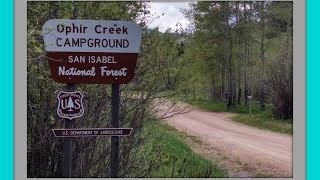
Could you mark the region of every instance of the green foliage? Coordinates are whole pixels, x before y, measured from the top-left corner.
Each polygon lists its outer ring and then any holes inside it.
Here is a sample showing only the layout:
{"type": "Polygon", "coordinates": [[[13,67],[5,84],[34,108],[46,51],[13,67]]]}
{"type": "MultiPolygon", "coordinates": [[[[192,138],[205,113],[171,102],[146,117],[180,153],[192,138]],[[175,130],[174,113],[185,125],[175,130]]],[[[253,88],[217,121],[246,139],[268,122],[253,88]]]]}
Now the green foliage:
{"type": "Polygon", "coordinates": [[[188,146],[185,141],[185,137],[174,129],[166,125],[156,121],[154,121],[147,124],[144,130],[143,135],[147,139],[144,146],[137,149],[136,157],[134,158],[147,162],[145,167],[139,167],[145,169],[145,172],[151,171],[149,175],[140,174],[138,177],[168,178],[181,178],[190,177],[188,178],[224,177],[226,176],[226,172],[222,170],[210,161],[201,157],[200,155],[194,153],[188,146]]]}
{"type": "Polygon", "coordinates": [[[292,134],[293,130],[292,119],[287,120],[276,118],[273,115],[272,110],[273,106],[271,104],[267,104],[266,108],[263,112],[260,108],[257,102],[253,102],[252,104],[251,115],[249,115],[249,106],[241,105],[233,107],[235,108],[228,109],[226,105],[226,104],[218,102],[198,101],[192,101],[188,102],[192,105],[208,111],[215,112],[230,112],[240,114],[232,118],[234,120],[237,122],[243,123],[247,125],[259,128],[287,134],[292,134]]]}
{"type": "Polygon", "coordinates": [[[146,83],[152,83],[155,85],[148,90],[153,91],[157,89],[160,91],[175,89],[175,87],[181,80],[180,76],[181,70],[185,65],[183,61],[179,57],[179,53],[181,50],[181,46],[178,44],[177,39],[174,35],[168,32],[162,33],[156,29],[148,32],[145,32],[142,40],[140,56],[137,66],[136,70],[137,78],[132,82],[136,86],[136,90],[138,90],[145,87],[146,83]],[[140,78],[144,76],[144,79],[140,78]]]}
{"type": "Polygon", "coordinates": [[[273,118],[272,114],[271,113],[266,111],[266,112],[250,116],[246,114],[239,115],[234,117],[233,120],[235,120],[237,122],[243,123],[251,126],[263,129],[271,130],[271,131],[283,133],[288,134],[293,134],[293,129],[292,120],[291,118],[291,123],[287,121],[277,119],[273,118]]]}
{"type": "MultiPolygon", "coordinates": [[[[28,6],[27,13],[28,17],[27,22],[28,29],[27,34],[27,89],[28,93],[27,102],[27,126],[28,140],[27,144],[28,172],[28,177],[62,177],[62,159],[63,139],[54,137],[51,129],[64,128],[64,121],[56,115],[56,110],[57,103],[56,100],[57,91],[65,89],[64,85],[56,83],[50,77],[48,62],[45,58],[43,42],[41,31],[43,24],[50,19],[72,18],[83,19],[102,19],[109,20],[113,19],[122,20],[137,20],[138,13],[145,13],[145,3],[141,2],[83,2],[66,1],[62,2],[28,2],[28,6]]],[[[100,137],[95,138],[80,138],[73,141],[73,177],[110,177],[110,172],[106,171],[106,167],[110,166],[109,158],[110,152],[110,138],[100,137]]],[[[86,127],[110,127],[110,120],[111,116],[110,111],[110,85],[77,85],[77,89],[83,92],[85,96],[84,101],[85,115],[73,122],[73,127],[77,128],[86,127]]],[[[137,129],[130,139],[121,139],[125,144],[121,146],[124,153],[122,162],[129,156],[132,149],[142,142],[139,133],[143,123],[149,120],[148,105],[150,101],[141,99],[132,101],[122,98],[121,110],[122,124],[125,127],[133,127],[137,129]]],[[[122,163],[124,169],[130,169],[131,164],[122,163]]],[[[122,87],[122,93],[126,93],[126,87],[122,87]]]]}
{"type": "Polygon", "coordinates": [[[247,103],[247,95],[253,95],[254,100],[259,101],[262,109],[266,103],[273,103],[273,116],[284,118],[288,118],[292,117],[292,111],[293,107],[292,102],[292,44],[292,2],[224,2],[200,1],[189,5],[192,9],[184,11],[186,17],[192,21],[192,25],[193,31],[184,55],[183,58],[188,64],[184,69],[184,76],[189,78],[178,86],[178,90],[187,97],[191,96],[194,102],[200,98],[206,101],[227,102],[231,111],[232,107],[247,103]]]}
{"type": "MultiPolygon", "coordinates": [[[[233,108],[228,109],[226,104],[224,103],[219,102],[215,102],[200,100],[196,100],[198,101],[187,101],[188,103],[192,105],[200,108],[206,110],[213,112],[229,112],[243,114],[248,114],[249,112],[249,106],[244,105],[240,105],[232,107],[233,108]]],[[[266,109],[267,109],[266,111],[262,111],[259,106],[258,102],[254,102],[252,103],[251,112],[253,114],[259,114],[267,112],[271,112],[271,105],[267,105],[266,109]]]]}
{"type": "MultiPolygon", "coordinates": [[[[134,177],[135,173],[142,173],[140,165],[129,161],[135,147],[144,145],[144,140],[141,136],[142,127],[153,117],[151,103],[154,97],[160,97],[162,91],[174,89],[179,80],[182,67],[180,58],[184,53],[184,44],[178,41],[180,34],[168,32],[160,33],[157,28],[151,31],[145,27],[147,17],[150,12],[146,8],[146,2],[84,2],[66,1],[64,2],[28,2],[28,25],[27,39],[28,47],[27,65],[28,77],[28,119],[28,177],[62,177],[62,153],[63,139],[55,138],[52,133],[51,129],[64,127],[64,121],[56,115],[56,95],[59,90],[65,90],[65,85],[56,83],[51,79],[47,60],[46,60],[41,32],[42,26],[47,20],[67,18],[101,20],[128,20],[138,22],[143,29],[143,33],[139,56],[134,79],[129,84],[121,85],[121,127],[134,127],[134,131],[129,138],[120,138],[121,149],[120,153],[121,159],[120,164],[121,168],[120,177],[134,177]]],[[[110,172],[106,170],[110,165],[110,137],[95,137],[93,138],[81,138],[73,141],[73,177],[110,177],[110,172]]],[[[111,85],[80,84],[76,88],[84,93],[85,115],[73,122],[73,127],[77,128],[92,127],[110,127],[111,111],[110,103],[111,97],[111,85]]]]}

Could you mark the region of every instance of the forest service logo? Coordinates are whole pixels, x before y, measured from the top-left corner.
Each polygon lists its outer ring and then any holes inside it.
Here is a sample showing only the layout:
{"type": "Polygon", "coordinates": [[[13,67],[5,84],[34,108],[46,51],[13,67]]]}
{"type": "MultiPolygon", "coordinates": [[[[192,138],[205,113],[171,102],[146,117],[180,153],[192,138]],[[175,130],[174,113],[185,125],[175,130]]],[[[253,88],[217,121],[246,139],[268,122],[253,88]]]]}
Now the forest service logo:
{"type": "Polygon", "coordinates": [[[59,117],[71,119],[80,117],[84,114],[83,101],[82,103],[83,96],[81,92],[79,91],[70,92],[60,91],[57,96],[58,102],[57,113],[59,117]]]}

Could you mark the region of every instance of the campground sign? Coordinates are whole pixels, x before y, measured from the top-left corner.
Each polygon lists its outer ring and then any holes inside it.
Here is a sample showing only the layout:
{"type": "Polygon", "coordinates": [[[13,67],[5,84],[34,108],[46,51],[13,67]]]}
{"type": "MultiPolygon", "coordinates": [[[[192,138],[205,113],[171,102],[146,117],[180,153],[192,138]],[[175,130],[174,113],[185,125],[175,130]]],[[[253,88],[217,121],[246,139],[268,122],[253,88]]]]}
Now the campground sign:
{"type": "Polygon", "coordinates": [[[42,32],[46,53],[46,57],[49,63],[50,71],[52,79],[59,83],[65,83],[67,87],[66,91],[60,91],[57,96],[58,103],[57,112],[58,116],[64,118],[65,122],[65,129],[52,129],[55,137],[64,137],[63,156],[63,177],[72,177],[72,137],[79,137],[104,136],[111,136],[111,177],[118,177],[119,157],[119,136],[129,136],[133,128],[120,128],[119,122],[120,114],[120,84],[127,84],[133,79],[141,41],[142,32],[141,28],[135,22],[123,21],[87,20],[65,19],[50,19],[43,25],[42,32]],[[83,101],[83,96],[81,92],[76,90],[76,84],[112,84],[111,95],[111,128],[93,128],[71,129],[72,125],[72,119],[81,117],[84,113],[83,101]]]}
{"type": "Polygon", "coordinates": [[[125,84],[130,82],[133,78],[141,41],[141,28],[136,23],[127,21],[84,20],[66,19],[51,19],[44,24],[42,31],[44,39],[46,54],[49,63],[51,75],[54,80],[60,83],[81,84],[125,84]]]}

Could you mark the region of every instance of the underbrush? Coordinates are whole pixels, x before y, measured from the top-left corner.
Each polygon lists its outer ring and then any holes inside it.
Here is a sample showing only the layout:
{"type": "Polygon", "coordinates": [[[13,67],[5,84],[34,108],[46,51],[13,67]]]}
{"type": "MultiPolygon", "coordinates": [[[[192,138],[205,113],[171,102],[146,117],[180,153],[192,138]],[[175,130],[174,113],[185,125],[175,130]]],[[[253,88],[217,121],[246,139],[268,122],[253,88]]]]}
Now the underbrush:
{"type": "Polygon", "coordinates": [[[143,134],[145,141],[144,145],[138,148],[134,156],[141,158],[145,161],[143,169],[145,169],[146,175],[141,177],[164,178],[191,178],[226,177],[226,172],[218,167],[211,161],[204,158],[199,155],[194,153],[188,146],[184,139],[185,134],[179,133],[173,128],[160,122],[154,121],[147,123],[143,131],[143,134]]]}
{"type": "Polygon", "coordinates": [[[252,102],[251,115],[249,113],[249,106],[242,105],[238,105],[234,106],[229,109],[227,108],[226,104],[219,102],[210,102],[201,100],[199,101],[188,101],[188,103],[199,108],[209,111],[214,112],[228,112],[237,113],[238,115],[232,118],[234,121],[242,123],[251,126],[259,128],[287,134],[292,134],[293,132],[292,118],[286,120],[275,118],[272,114],[272,104],[266,104],[265,110],[261,110],[259,106],[258,102],[252,102]]]}

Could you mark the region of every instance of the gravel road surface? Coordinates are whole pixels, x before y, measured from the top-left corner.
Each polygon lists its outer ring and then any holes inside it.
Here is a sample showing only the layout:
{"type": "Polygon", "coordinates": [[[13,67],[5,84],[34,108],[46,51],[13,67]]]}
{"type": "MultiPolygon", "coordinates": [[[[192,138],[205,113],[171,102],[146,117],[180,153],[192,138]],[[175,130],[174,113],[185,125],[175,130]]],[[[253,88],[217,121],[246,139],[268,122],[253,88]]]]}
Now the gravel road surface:
{"type": "Polygon", "coordinates": [[[171,126],[175,127],[178,131],[185,132],[194,139],[196,138],[198,143],[190,143],[191,148],[198,153],[206,157],[215,161],[220,166],[228,171],[228,177],[292,177],[292,136],[259,129],[235,122],[230,119],[235,114],[227,113],[220,113],[208,112],[194,108],[190,108],[186,113],[170,116],[163,120],[171,126]]]}

